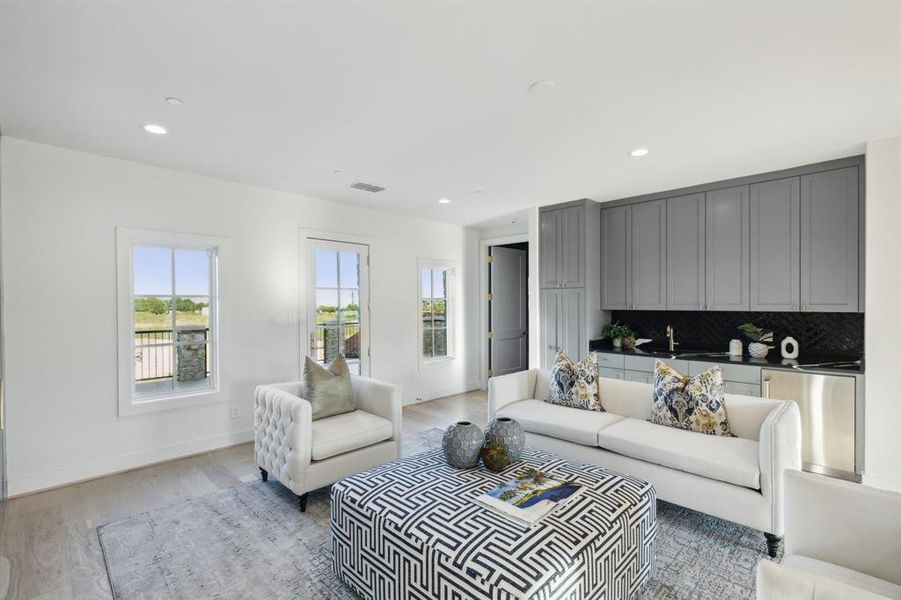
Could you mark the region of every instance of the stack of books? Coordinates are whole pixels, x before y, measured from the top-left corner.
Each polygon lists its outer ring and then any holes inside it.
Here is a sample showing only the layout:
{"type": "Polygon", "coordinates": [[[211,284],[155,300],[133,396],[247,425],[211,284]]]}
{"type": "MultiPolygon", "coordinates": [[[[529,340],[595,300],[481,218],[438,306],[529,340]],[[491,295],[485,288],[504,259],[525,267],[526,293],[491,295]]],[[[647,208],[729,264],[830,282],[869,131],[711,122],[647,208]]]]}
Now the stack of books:
{"type": "Polygon", "coordinates": [[[569,502],[582,492],[583,485],[569,481],[561,481],[550,478],[540,471],[529,469],[520,473],[513,479],[492,490],[476,499],[480,504],[526,528],[532,527],[564,503],[569,502]]]}

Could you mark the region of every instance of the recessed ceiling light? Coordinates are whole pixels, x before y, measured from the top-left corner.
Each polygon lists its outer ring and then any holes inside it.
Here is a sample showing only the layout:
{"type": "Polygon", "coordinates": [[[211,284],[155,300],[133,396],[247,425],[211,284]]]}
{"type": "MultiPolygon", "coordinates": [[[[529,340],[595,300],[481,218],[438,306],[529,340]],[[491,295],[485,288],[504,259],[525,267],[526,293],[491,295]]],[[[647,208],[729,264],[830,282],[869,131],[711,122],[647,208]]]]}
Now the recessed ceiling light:
{"type": "Polygon", "coordinates": [[[340,170],[335,170],[332,172],[336,175],[343,175],[344,173],[344,171],[340,170]]]}
{"type": "Polygon", "coordinates": [[[556,87],[556,82],[548,80],[543,81],[538,81],[534,82],[529,86],[529,90],[531,94],[537,95],[544,94],[551,91],[556,87]]]}
{"type": "Polygon", "coordinates": [[[630,152],[630,156],[635,157],[641,157],[646,156],[649,152],[650,151],[646,148],[637,148],[630,152]]]}
{"type": "Polygon", "coordinates": [[[158,135],[164,135],[168,132],[166,128],[158,124],[148,123],[143,126],[143,128],[146,132],[158,135]]]}
{"type": "Polygon", "coordinates": [[[451,200],[447,198],[442,198],[438,200],[439,205],[440,204],[447,204],[451,203],[451,200]]]}
{"type": "Polygon", "coordinates": [[[181,99],[174,97],[168,97],[164,100],[169,104],[175,106],[180,106],[184,103],[181,99]]]}

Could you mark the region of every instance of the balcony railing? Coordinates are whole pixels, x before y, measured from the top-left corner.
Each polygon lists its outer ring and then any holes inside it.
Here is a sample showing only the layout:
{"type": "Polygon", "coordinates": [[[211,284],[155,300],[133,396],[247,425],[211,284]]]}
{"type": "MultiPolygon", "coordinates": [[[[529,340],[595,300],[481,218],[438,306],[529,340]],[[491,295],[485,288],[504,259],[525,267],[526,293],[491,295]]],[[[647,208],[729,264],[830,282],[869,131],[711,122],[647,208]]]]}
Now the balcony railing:
{"type": "Polygon", "coordinates": [[[360,322],[348,322],[346,323],[327,323],[317,324],[311,336],[310,345],[310,354],[313,359],[322,363],[329,363],[342,351],[346,359],[355,360],[360,358],[360,322]]]}
{"type": "MultiPolygon", "coordinates": [[[[186,349],[190,343],[196,346],[202,346],[202,352],[204,356],[206,376],[210,374],[210,354],[208,350],[209,328],[183,328],[174,332],[170,329],[140,330],[135,331],[134,347],[135,357],[135,382],[161,380],[173,377],[173,370],[176,366],[173,354],[173,349],[176,343],[186,349]],[[180,339],[183,334],[189,339],[180,339]],[[202,339],[197,335],[202,333],[202,339]],[[172,337],[175,332],[177,337],[172,337]]],[[[203,371],[203,363],[201,365],[199,371],[203,371]]]]}

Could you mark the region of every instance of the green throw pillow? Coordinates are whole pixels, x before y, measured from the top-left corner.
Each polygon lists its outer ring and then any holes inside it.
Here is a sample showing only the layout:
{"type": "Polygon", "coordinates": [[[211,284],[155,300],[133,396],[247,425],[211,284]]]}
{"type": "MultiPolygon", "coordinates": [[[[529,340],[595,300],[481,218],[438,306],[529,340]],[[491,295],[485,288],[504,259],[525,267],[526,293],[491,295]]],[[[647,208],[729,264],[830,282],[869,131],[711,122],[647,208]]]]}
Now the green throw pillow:
{"type": "Polygon", "coordinates": [[[339,354],[327,368],[306,356],[303,376],[304,382],[304,398],[312,404],[312,421],[357,410],[353,397],[350,371],[343,355],[339,354]]]}
{"type": "Polygon", "coordinates": [[[657,424],[713,435],[732,437],[727,418],[724,395],[724,384],[720,367],[715,366],[692,377],[688,377],[680,373],[668,364],[658,360],[655,365],[654,397],[650,422],[657,424]]]}

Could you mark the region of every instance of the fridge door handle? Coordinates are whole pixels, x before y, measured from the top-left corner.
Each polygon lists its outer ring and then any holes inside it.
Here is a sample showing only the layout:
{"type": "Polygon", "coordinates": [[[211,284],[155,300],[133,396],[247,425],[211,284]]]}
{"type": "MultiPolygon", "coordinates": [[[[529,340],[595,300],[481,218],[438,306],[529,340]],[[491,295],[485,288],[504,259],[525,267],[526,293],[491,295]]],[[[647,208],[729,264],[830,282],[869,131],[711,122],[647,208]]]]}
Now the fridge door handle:
{"type": "Polygon", "coordinates": [[[768,379],[764,379],[762,383],[762,398],[770,398],[770,389],[771,381],[768,379]]]}

